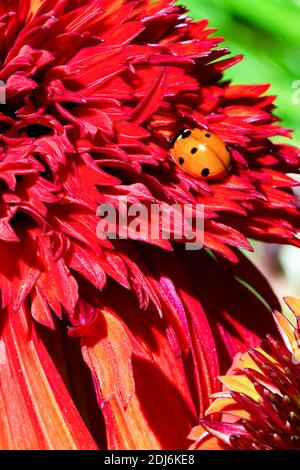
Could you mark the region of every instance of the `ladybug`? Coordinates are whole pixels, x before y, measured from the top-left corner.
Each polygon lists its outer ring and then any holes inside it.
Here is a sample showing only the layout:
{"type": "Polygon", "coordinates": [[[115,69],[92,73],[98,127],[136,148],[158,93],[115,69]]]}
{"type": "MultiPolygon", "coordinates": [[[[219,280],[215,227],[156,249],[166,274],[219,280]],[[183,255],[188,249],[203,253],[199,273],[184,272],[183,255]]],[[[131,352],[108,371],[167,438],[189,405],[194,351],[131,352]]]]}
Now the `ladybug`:
{"type": "Polygon", "coordinates": [[[194,177],[202,179],[216,179],[224,177],[230,171],[231,161],[230,153],[225,143],[216,135],[206,130],[195,128],[193,129],[185,129],[176,134],[171,141],[170,153],[175,163],[186,173],[194,177]]]}

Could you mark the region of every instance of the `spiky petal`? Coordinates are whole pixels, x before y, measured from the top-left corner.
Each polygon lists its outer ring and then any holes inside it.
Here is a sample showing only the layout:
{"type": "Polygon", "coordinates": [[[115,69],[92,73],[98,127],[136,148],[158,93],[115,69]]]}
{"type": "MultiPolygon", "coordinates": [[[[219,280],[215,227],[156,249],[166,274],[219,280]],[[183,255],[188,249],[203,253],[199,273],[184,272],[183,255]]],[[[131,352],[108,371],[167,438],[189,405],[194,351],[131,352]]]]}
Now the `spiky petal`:
{"type": "Polygon", "coordinates": [[[300,301],[290,297],[285,299],[293,312],[293,318],[291,322],[282,314],[275,311],[274,318],[282,339],[279,340],[270,335],[263,342],[261,348],[250,350],[236,360],[233,369],[228,375],[219,377],[224,386],[223,391],[214,395],[214,400],[206,412],[207,419],[201,421],[201,426],[195,428],[189,437],[196,441],[192,448],[221,448],[231,448],[247,450],[300,450],[300,383],[299,379],[300,363],[300,320],[300,301]],[[221,417],[219,421],[210,419],[211,414],[221,417]]]}

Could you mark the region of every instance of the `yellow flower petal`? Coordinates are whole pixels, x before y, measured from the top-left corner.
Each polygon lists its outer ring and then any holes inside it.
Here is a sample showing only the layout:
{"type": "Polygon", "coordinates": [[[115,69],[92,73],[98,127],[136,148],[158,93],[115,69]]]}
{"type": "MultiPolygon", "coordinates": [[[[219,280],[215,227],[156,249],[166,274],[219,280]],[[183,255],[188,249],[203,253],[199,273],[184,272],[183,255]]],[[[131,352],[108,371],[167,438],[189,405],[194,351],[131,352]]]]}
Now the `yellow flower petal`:
{"type": "Polygon", "coordinates": [[[295,352],[299,349],[297,343],[294,332],[295,331],[294,326],[290,323],[288,319],[281,314],[280,312],[276,311],[273,314],[273,316],[279,331],[286,346],[291,353],[295,352]]]}
{"type": "Polygon", "coordinates": [[[230,397],[226,398],[218,398],[215,400],[213,402],[205,412],[205,416],[207,416],[216,413],[224,413],[232,415],[237,416],[240,418],[244,418],[249,419],[250,417],[249,413],[248,413],[240,407],[234,399],[230,397]]]}
{"type": "Polygon", "coordinates": [[[256,390],[255,389],[251,381],[244,375],[236,375],[234,376],[223,376],[219,377],[219,380],[227,387],[231,390],[237,392],[242,393],[251,398],[257,402],[259,402],[258,401],[260,397],[256,390]]]}
{"type": "Polygon", "coordinates": [[[300,316],[300,300],[296,298],[291,296],[286,296],[288,297],[284,297],[284,299],[286,303],[291,310],[295,315],[296,317],[299,316],[300,316]]]}

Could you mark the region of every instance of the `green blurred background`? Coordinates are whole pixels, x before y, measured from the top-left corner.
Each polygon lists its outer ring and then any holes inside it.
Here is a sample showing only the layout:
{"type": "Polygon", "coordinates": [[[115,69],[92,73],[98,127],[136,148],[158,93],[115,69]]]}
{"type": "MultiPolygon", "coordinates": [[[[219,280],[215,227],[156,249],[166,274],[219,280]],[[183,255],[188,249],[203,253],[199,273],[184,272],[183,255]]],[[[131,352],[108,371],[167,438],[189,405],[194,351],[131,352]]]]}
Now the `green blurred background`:
{"type": "MultiPolygon", "coordinates": [[[[281,118],[285,126],[295,130],[292,143],[300,147],[300,104],[293,103],[292,97],[295,92],[292,85],[296,80],[300,80],[300,0],[181,0],[177,3],[186,5],[190,11],[190,16],[195,19],[207,18],[211,27],[215,27],[219,30],[215,34],[220,35],[225,38],[224,45],[228,47],[233,54],[244,54],[244,60],[227,71],[225,77],[236,83],[270,83],[271,87],[268,93],[277,96],[276,104],[278,108],[275,114],[281,118]]],[[[247,254],[265,275],[280,299],[286,295],[295,295],[300,297],[300,249],[289,246],[282,246],[266,244],[251,241],[256,251],[252,254],[247,254]]],[[[300,188],[295,192],[300,198],[300,188]]],[[[289,317],[287,309],[282,304],[284,310],[289,317]]]]}
{"type": "Polygon", "coordinates": [[[226,72],[226,77],[231,79],[236,83],[272,83],[270,93],[278,96],[277,103],[278,109],[276,114],[282,119],[285,126],[296,130],[293,137],[294,143],[300,145],[300,104],[293,104],[292,96],[295,91],[292,87],[293,82],[300,79],[300,0],[182,0],[177,3],[186,5],[190,9],[190,14],[194,19],[207,18],[211,26],[219,29],[217,33],[225,38],[225,45],[235,54],[244,54],[244,60],[226,72]]]}

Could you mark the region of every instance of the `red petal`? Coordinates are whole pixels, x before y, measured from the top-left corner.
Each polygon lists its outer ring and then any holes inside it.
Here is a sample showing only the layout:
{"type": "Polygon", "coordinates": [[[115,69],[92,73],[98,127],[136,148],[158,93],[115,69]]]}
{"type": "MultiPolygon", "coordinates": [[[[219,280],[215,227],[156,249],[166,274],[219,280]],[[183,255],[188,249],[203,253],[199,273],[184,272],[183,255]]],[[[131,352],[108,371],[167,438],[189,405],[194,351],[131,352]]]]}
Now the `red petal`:
{"type": "Polygon", "coordinates": [[[164,69],[159,74],[154,81],[152,86],[140,102],[135,108],[131,118],[137,124],[144,122],[151,114],[155,112],[160,105],[162,100],[166,93],[166,73],[164,69]]]}
{"type": "MultiPolygon", "coordinates": [[[[170,378],[164,374],[159,362],[155,361],[139,347],[138,357],[134,352],[133,338],[125,326],[113,313],[103,312],[98,316],[97,327],[93,326],[82,339],[83,356],[91,370],[100,407],[105,417],[107,431],[108,449],[168,449],[183,448],[187,445],[186,436],[192,424],[192,413],[185,400],[185,396],[180,394],[178,387],[170,382],[170,378]]],[[[176,361],[173,366],[173,374],[176,374],[176,361]]]]}
{"type": "MultiPolygon", "coordinates": [[[[0,342],[0,398],[1,406],[0,421],[1,425],[0,442],[0,449],[36,450],[57,449],[93,449],[97,448],[78,412],[60,376],[54,366],[42,342],[37,336],[34,324],[27,315],[26,311],[22,308],[17,312],[10,311],[3,330],[0,342]]],[[[2,318],[4,314],[2,310],[1,314],[2,318]]]]}

